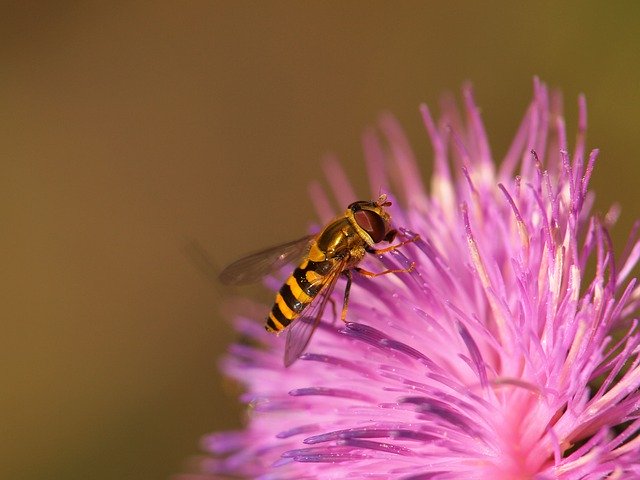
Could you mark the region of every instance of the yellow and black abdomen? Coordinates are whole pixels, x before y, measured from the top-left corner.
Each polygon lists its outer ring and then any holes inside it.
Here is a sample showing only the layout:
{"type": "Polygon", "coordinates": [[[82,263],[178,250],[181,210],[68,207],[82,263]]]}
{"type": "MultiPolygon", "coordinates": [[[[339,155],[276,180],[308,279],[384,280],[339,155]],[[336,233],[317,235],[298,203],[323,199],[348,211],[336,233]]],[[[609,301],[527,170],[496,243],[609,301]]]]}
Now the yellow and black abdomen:
{"type": "Polygon", "coordinates": [[[270,332],[278,332],[284,329],[303,312],[318,294],[324,285],[323,279],[333,265],[332,261],[315,262],[310,260],[306,260],[295,269],[293,273],[282,286],[276,296],[274,304],[266,322],[265,329],[270,332]]]}
{"type": "Polygon", "coordinates": [[[342,259],[347,256],[353,240],[359,238],[349,221],[345,218],[339,218],[327,226],[310,246],[306,259],[299,265],[281,288],[276,296],[275,302],[267,320],[265,328],[270,332],[278,332],[284,329],[303,312],[306,307],[312,302],[327,283],[333,276],[329,275],[342,259]]]}

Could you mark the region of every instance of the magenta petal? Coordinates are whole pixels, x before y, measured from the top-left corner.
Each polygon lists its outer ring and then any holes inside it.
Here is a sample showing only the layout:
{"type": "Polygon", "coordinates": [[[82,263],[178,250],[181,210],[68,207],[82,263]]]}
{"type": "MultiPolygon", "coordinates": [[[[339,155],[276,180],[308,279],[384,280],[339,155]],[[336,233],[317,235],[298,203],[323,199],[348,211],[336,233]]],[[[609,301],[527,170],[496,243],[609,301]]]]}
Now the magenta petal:
{"type": "MultiPolygon", "coordinates": [[[[426,106],[419,107],[433,150],[434,172],[428,186],[422,183],[419,163],[397,121],[388,115],[381,118],[381,135],[369,129],[362,138],[373,197],[384,191],[394,204],[389,208],[400,238],[420,237],[392,253],[367,257],[361,265],[368,270],[408,269],[412,271],[369,278],[355,274],[346,324],[336,320],[328,308],[305,353],[289,369],[282,366],[284,339],[264,333],[260,318],[239,317],[234,325],[245,341],[232,346],[221,364],[225,373],[245,386],[240,400],[249,405],[245,430],[211,435],[201,443],[210,456],[200,463],[202,475],[268,480],[342,478],[350,479],[459,480],[640,478],[640,337],[637,316],[640,305],[640,287],[634,277],[640,258],[639,221],[619,259],[608,231],[618,214],[614,208],[604,218],[590,214],[594,194],[588,189],[598,152],[586,150],[586,101],[579,97],[578,128],[574,151],[569,150],[560,97],[535,78],[533,97],[504,160],[496,162],[470,86],[464,88],[462,112],[447,98],[443,103],[441,119],[434,118],[426,106]]],[[[337,159],[329,158],[325,168],[333,196],[341,204],[355,199],[355,191],[337,159]]],[[[331,196],[315,181],[310,189],[321,224],[336,214],[331,196]]],[[[340,309],[344,279],[339,280],[332,299],[340,309]]],[[[273,276],[266,284],[277,289],[282,277],[273,276]]]]}

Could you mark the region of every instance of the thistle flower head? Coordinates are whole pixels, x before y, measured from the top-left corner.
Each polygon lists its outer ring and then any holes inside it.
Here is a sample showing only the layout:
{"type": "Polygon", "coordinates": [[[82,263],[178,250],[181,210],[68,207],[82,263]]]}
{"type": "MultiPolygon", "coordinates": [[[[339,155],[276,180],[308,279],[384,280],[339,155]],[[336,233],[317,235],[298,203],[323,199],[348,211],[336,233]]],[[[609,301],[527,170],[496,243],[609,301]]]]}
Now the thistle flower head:
{"type": "MultiPolygon", "coordinates": [[[[503,161],[495,163],[471,89],[464,89],[462,113],[449,104],[437,123],[425,105],[420,110],[432,145],[434,170],[429,189],[423,185],[415,158],[396,120],[385,116],[380,125],[384,139],[369,131],[363,139],[373,199],[381,191],[390,193],[392,222],[408,235],[418,233],[420,240],[367,262],[370,269],[415,267],[411,272],[372,278],[355,275],[346,325],[334,320],[329,308],[302,358],[289,368],[282,367],[284,339],[266,334],[258,318],[236,317],[235,326],[250,342],[232,346],[222,369],[246,387],[242,399],[250,408],[245,431],[212,434],[203,440],[204,449],[213,455],[201,463],[203,473],[265,479],[339,478],[458,479],[563,479],[640,477],[640,422],[638,415],[640,376],[637,319],[640,290],[630,275],[640,255],[640,244],[634,239],[616,260],[607,229],[615,219],[615,209],[601,217],[590,214],[593,198],[587,187],[598,151],[585,151],[586,106],[580,98],[577,139],[570,152],[559,99],[535,80],[534,97],[503,161]]],[[[328,162],[328,174],[337,201],[344,206],[357,198],[337,162],[328,162]]],[[[335,215],[328,196],[315,184],[312,195],[322,223],[335,215]]],[[[268,280],[276,290],[283,277],[268,280]]]]}

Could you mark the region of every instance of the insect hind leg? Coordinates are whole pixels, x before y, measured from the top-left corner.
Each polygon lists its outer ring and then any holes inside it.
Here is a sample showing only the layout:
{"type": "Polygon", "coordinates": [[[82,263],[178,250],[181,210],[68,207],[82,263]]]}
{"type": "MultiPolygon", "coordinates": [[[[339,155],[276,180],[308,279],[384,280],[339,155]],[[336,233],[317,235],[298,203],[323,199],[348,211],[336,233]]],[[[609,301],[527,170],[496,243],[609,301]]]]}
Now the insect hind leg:
{"type": "Polygon", "coordinates": [[[338,317],[336,305],[336,301],[332,298],[329,298],[328,301],[331,305],[332,312],[333,316],[333,322],[331,323],[335,324],[335,322],[338,317]]]}

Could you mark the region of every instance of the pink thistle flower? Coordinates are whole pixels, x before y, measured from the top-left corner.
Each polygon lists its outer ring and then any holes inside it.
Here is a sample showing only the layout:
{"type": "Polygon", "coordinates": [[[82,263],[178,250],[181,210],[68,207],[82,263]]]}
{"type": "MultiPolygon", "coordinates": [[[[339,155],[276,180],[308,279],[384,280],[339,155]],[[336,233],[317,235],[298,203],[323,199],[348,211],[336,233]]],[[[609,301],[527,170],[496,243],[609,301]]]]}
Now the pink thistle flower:
{"type": "MultiPolygon", "coordinates": [[[[282,366],[284,339],[265,334],[260,318],[238,317],[234,325],[250,342],[233,345],[222,366],[225,372],[246,386],[242,398],[250,407],[245,431],[212,434],[203,440],[204,450],[214,455],[200,463],[204,474],[265,479],[342,478],[455,479],[557,479],[640,478],[640,367],[638,322],[634,316],[640,300],[640,289],[630,275],[640,256],[640,244],[634,236],[622,256],[615,260],[607,229],[615,220],[615,210],[601,218],[589,214],[594,198],[587,188],[598,152],[585,153],[586,105],[580,97],[578,131],[573,154],[569,150],[559,96],[550,96],[545,86],[536,80],[533,100],[502,163],[495,164],[479,113],[469,88],[465,89],[463,116],[449,104],[437,124],[425,105],[420,110],[433,147],[434,171],[429,191],[421,182],[418,165],[396,120],[386,116],[380,123],[385,143],[370,131],[363,137],[373,199],[381,192],[396,193],[390,210],[394,225],[419,234],[421,240],[376,259],[388,268],[404,268],[416,261],[413,272],[370,279],[355,275],[346,325],[332,320],[329,310],[302,358],[288,369],[282,366]],[[613,328],[622,328],[622,334],[612,338],[613,328]]],[[[341,206],[357,199],[337,162],[328,162],[328,176],[341,206]]],[[[321,222],[335,216],[325,193],[316,184],[311,188],[321,222]]],[[[267,281],[276,291],[283,277],[267,281]]]]}

